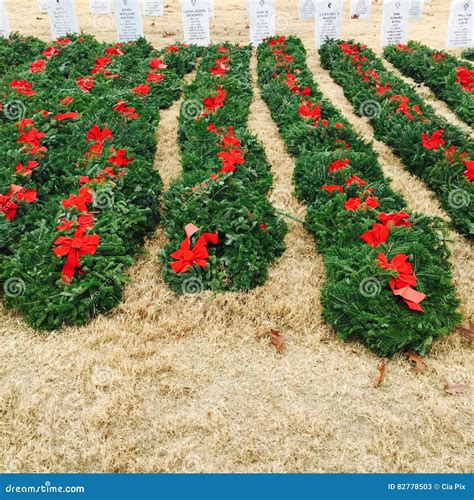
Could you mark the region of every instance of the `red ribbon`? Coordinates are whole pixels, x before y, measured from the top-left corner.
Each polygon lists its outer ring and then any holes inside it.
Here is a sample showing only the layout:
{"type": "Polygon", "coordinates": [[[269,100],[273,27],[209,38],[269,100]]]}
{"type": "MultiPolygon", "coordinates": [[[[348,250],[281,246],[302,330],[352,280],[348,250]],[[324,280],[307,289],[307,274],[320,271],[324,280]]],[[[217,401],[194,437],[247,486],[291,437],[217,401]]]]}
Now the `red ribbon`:
{"type": "Polygon", "coordinates": [[[171,257],[177,261],[171,263],[171,268],[177,273],[184,273],[190,270],[195,265],[205,269],[209,255],[207,247],[209,243],[216,245],[218,242],[218,233],[205,233],[200,236],[191,250],[191,237],[200,230],[192,224],[189,224],[185,227],[186,237],[181,244],[179,250],[171,254],[171,257]]]}
{"type": "Polygon", "coordinates": [[[75,237],[66,237],[62,236],[58,237],[54,243],[58,247],[52,250],[56,256],[61,257],[67,256],[66,262],[63,267],[62,274],[63,282],[70,283],[75,274],[76,269],[81,269],[80,261],[80,257],[86,255],[93,255],[96,251],[100,240],[99,235],[90,235],[86,236],[76,233],[75,237]]]}
{"type": "Polygon", "coordinates": [[[24,187],[12,184],[9,192],[5,195],[0,195],[0,212],[5,213],[6,219],[11,220],[15,218],[18,207],[17,202],[23,201],[29,204],[35,202],[37,199],[37,193],[35,189],[30,190],[26,190],[24,187]]]}
{"type": "Polygon", "coordinates": [[[390,279],[390,287],[394,295],[401,296],[408,307],[412,310],[421,312],[425,312],[420,304],[426,297],[426,295],[413,289],[412,287],[416,286],[417,281],[416,277],[413,273],[413,267],[408,261],[408,256],[404,254],[397,254],[390,263],[384,253],[380,253],[377,258],[380,267],[384,269],[396,271],[398,275],[390,279]]]}

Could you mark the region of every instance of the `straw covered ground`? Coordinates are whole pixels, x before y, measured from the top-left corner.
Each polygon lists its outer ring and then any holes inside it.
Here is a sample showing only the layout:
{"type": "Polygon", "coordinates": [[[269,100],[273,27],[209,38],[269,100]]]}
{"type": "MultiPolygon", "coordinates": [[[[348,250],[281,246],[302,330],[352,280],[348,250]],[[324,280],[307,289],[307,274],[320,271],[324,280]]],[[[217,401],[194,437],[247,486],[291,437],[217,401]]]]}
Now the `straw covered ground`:
{"type": "MultiPolygon", "coordinates": [[[[296,222],[290,221],[286,254],[272,267],[267,285],[248,294],[187,296],[179,299],[164,285],[155,256],[166,240],[162,228],[146,244],[147,251],[130,271],[131,279],[124,302],[108,316],[99,317],[87,326],[40,335],[29,329],[18,315],[0,310],[0,471],[202,472],[468,472],[472,437],[472,389],[452,396],[442,389],[447,381],[469,384],[474,357],[470,343],[457,332],[436,343],[426,360],[427,372],[418,374],[401,355],[389,361],[382,386],[374,388],[369,377],[376,372],[378,359],[361,345],[341,342],[321,319],[318,291],[324,277],[322,257],[315,252],[312,237],[296,222]],[[287,342],[286,352],[278,355],[265,333],[270,327],[281,331],[287,342]]],[[[256,90],[249,125],[265,146],[276,181],[272,199],[276,205],[301,217],[304,211],[292,196],[291,178],[294,161],[288,155],[265,105],[256,90]]],[[[280,1],[279,31],[300,35],[309,50],[310,67],[323,91],[341,109],[366,139],[374,138],[367,122],[355,116],[340,89],[320,66],[313,45],[312,23],[296,21],[297,1],[280,1]]],[[[385,172],[415,211],[444,216],[436,200],[424,184],[407,173],[398,159],[382,144],[376,143],[385,172]]],[[[214,41],[247,42],[245,0],[216,0],[216,17],[210,22],[214,41]]],[[[156,164],[167,186],[180,172],[180,159],[176,141],[179,103],[162,115],[156,164]]],[[[453,271],[467,321],[474,313],[472,248],[452,232],[453,271]]],[[[448,12],[448,1],[432,0],[422,20],[411,24],[410,37],[442,49],[448,12]]],[[[6,0],[13,30],[49,39],[47,17],[37,13],[34,0],[6,0]]],[[[183,38],[178,2],[168,2],[165,19],[146,19],[146,36],[158,47],[183,38]]],[[[374,2],[371,21],[350,21],[346,12],[344,33],[377,48],[382,1],[374,2]]],[[[108,17],[94,18],[88,13],[88,0],[76,0],[80,27],[104,40],[114,40],[113,22],[108,17]]],[[[421,87],[420,91],[450,120],[458,122],[447,108],[421,87]]]]}

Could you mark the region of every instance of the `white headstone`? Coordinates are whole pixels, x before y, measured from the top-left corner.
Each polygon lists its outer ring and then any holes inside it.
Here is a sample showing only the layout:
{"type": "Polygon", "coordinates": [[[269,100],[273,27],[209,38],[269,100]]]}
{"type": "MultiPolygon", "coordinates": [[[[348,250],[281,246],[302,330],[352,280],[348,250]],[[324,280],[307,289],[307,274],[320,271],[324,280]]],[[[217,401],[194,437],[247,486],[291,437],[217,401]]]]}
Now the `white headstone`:
{"type": "Polygon", "coordinates": [[[299,7],[298,11],[299,19],[315,19],[316,0],[299,0],[299,7]]]}
{"type": "Polygon", "coordinates": [[[343,9],[343,0],[321,0],[316,3],[315,39],[315,47],[319,49],[324,42],[329,39],[339,39],[341,36],[341,29],[343,9]]]}
{"type": "Polygon", "coordinates": [[[351,0],[350,11],[350,15],[351,19],[368,19],[370,16],[371,0],[351,0]]]}
{"type": "Polygon", "coordinates": [[[209,17],[214,17],[215,15],[215,4],[214,0],[208,0],[209,4],[208,7],[209,17]]]}
{"type": "Polygon", "coordinates": [[[117,35],[119,42],[125,42],[134,41],[144,36],[140,5],[139,0],[114,0],[114,12],[117,35]]]}
{"type": "Polygon", "coordinates": [[[10,26],[8,16],[4,2],[4,0],[0,0],[0,37],[8,37],[10,34],[10,26]]]}
{"type": "Polygon", "coordinates": [[[473,38],[474,40],[473,27],[474,0],[453,0],[451,4],[446,38],[445,47],[449,49],[454,48],[464,48],[472,46],[473,38]]]}
{"type": "Polygon", "coordinates": [[[383,7],[383,13],[381,31],[381,47],[394,44],[406,44],[408,37],[408,24],[410,4],[410,0],[384,0],[383,7]]]}
{"type": "Polygon", "coordinates": [[[38,9],[40,13],[47,13],[48,5],[48,0],[38,0],[38,9]]]}
{"type": "Polygon", "coordinates": [[[48,14],[52,36],[53,39],[57,39],[72,33],[79,33],[78,25],[75,10],[75,5],[74,0],[49,0],[48,5],[48,14]]]}
{"type": "Polygon", "coordinates": [[[275,0],[249,0],[249,13],[250,35],[250,41],[252,45],[256,46],[260,44],[264,39],[275,35],[275,0]]]}
{"type": "Polygon", "coordinates": [[[149,17],[162,17],[164,14],[164,0],[144,0],[144,16],[149,17]]]}
{"type": "Polygon", "coordinates": [[[424,0],[411,0],[409,16],[410,19],[421,19],[423,12],[424,0]]]}
{"type": "Polygon", "coordinates": [[[90,0],[90,9],[91,13],[95,15],[110,14],[112,13],[112,7],[110,1],[111,0],[90,0]]]}
{"type": "Polygon", "coordinates": [[[210,43],[209,16],[209,5],[208,0],[182,0],[182,13],[184,36],[185,43],[190,44],[194,44],[200,46],[208,46],[210,43]]]}

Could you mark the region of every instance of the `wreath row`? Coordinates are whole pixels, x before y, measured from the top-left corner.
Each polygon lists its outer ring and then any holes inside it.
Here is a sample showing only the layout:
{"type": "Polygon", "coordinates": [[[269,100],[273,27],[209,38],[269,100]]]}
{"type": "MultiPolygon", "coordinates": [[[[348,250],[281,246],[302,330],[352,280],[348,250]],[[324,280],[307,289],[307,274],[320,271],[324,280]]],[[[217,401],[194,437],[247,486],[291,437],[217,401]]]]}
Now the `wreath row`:
{"type": "Polygon", "coordinates": [[[88,36],[72,36],[55,42],[22,68],[5,74],[1,88],[5,112],[0,123],[2,165],[0,169],[0,228],[2,252],[0,275],[6,305],[23,312],[32,327],[51,330],[68,324],[83,324],[96,314],[107,311],[120,302],[127,277],[125,272],[146,235],[154,229],[159,220],[158,197],[161,191],[161,180],[153,165],[156,148],[155,130],[159,122],[159,109],[169,106],[180,93],[180,80],[193,66],[198,50],[181,46],[170,46],[159,54],[144,40],[125,45],[105,45],[88,36]]]}
{"type": "Polygon", "coordinates": [[[446,102],[459,117],[471,126],[474,126],[474,70],[473,66],[444,51],[434,50],[417,42],[411,41],[406,45],[401,44],[388,46],[384,49],[384,56],[405,75],[412,78],[417,82],[427,85],[434,93],[438,97],[446,102]]]}
{"type": "Polygon", "coordinates": [[[293,37],[275,37],[265,41],[258,49],[258,72],[260,88],[290,152],[297,158],[294,179],[297,197],[309,207],[305,224],[315,237],[318,249],[325,257],[326,277],[321,296],[324,317],[341,338],[362,341],[378,355],[388,356],[405,349],[425,354],[435,338],[448,333],[459,323],[458,304],[447,259],[448,251],[443,240],[441,221],[409,212],[402,197],[392,191],[372,148],[358,137],[350,125],[318,90],[307,67],[305,50],[300,40],[293,37]]]}
{"type": "Polygon", "coordinates": [[[39,53],[46,47],[46,43],[34,37],[22,36],[16,33],[12,33],[8,38],[0,37],[0,78],[7,72],[9,68],[14,67],[21,64],[25,61],[31,60],[34,55],[39,53]]]}
{"type": "Polygon", "coordinates": [[[414,89],[385,68],[381,60],[375,56],[374,52],[364,45],[352,42],[328,41],[320,48],[321,64],[329,70],[333,79],[342,86],[346,96],[352,103],[358,113],[369,118],[375,131],[375,137],[389,145],[402,160],[410,171],[421,178],[438,196],[443,207],[450,216],[453,224],[460,232],[472,238],[474,223],[471,207],[474,190],[474,148],[472,143],[462,131],[437,115],[433,110],[414,89]]]}
{"type": "Polygon", "coordinates": [[[182,174],[164,196],[164,216],[169,242],[161,254],[165,280],[177,293],[187,293],[205,290],[224,291],[248,290],[264,283],[267,277],[269,264],[282,254],[285,248],[283,240],[286,233],[286,225],[267,199],[267,194],[272,185],[270,168],[263,149],[247,128],[249,109],[252,99],[252,89],[249,71],[251,52],[250,47],[237,47],[227,44],[206,49],[196,79],[186,87],[179,120],[179,142],[182,158],[182,174]]]}
{"type": "Polygon", "coordinates": [[[461,56],[462,58],[470,61],[474,61],[474,48],[470,48],[465,50],[461,53],[461,56]]]}

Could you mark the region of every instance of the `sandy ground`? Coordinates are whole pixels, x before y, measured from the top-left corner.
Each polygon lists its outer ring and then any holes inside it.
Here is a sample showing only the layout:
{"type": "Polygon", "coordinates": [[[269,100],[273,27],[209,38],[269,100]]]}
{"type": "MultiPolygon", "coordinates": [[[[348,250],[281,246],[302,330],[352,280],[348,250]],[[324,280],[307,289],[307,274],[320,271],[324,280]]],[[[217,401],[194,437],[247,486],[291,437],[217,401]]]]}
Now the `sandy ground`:
{"type": "MultiPolygon", "coordinates": [[[[426,360],[428,370],[418,375],[401,355],[388,363],[386,378],[378,390],[371,386],[370,374],[375,373],[378,359],[361,345],[340,342],[321,320],[318,290],[324,278],[322,257],[315,253],[312,237],[297,223],[290,221],[286,253],[272,268],[268,284],[248,294],[176,298],[163,283],[154,255],[166,243],[162,228],[146,245],[147,252],[131,270],[131,280],[122,306],[86,326],[38,336],[15,314],[0,311],[0,471],[223,472],[390,472],[468,472],[470,467],[469,448],[472,444],[472,389],[456,396],[444,393],[445,380],[469,384],[474,357],[468,342],[457,333],[437,342],[426,360]],[[279,356],[266,337],[256,337],[260,328],[277,327],[287,339],[287,352],[279,356]]],[[[250,126],[266,147],[275,177],[274,204],[301,217],[305,211],[292,196],[291,175],[294,163],[287,153],[263,101],[256,92],[251,111],[250,126]]],[[[341,90],[320,67],[312,43],[312,25],[295,19],[296,1],[286,1],[279,16],[281,31],[301,35],[309,49],[310,65],[323,92],[337,104],[365,138],[374,139],[367,121],[354,115],[341,90]]],[[[375,143],[386,174],[394,179],[393,186],[403,194],[412,210],[445,216],[424,184],[406,172],[398,159],[383,144],[375,143]]],[[[162,114],[156,165],[167,185],[180,172],[179,153],[176,143],[178,104],[162,114]]],[[[247,41],[245,2],[216,0],[216,17],[212,23],[214,40],[247,41]]],[[[452,232],[453,270],[465,314],[472,318],[474,312],[472,248],[452,232]]],[[[442,48],[449,2],[434,0],[422,21],[412,23],[411,37],[442,48]]],[[[49,38],[46,16],[36,15],[34,0],[6,0],[14,30],[49,38]]],[[[166,5],[167,19],[146,20],[146,36],[159,47],[182,36],[178,8],[166,5]]],[[[380,1],[374,4],[372,21],[346,21],[343,34],[362,40],[375,47],[379,37],[380,1]]],[[[80,26],[104,39],[113,40],[113,22],[90,17],[85,0],[77,0],[80,26]]],[[[430,98],[431,102],[454,123],[455,117],[444,105],[430,98]]]]}

